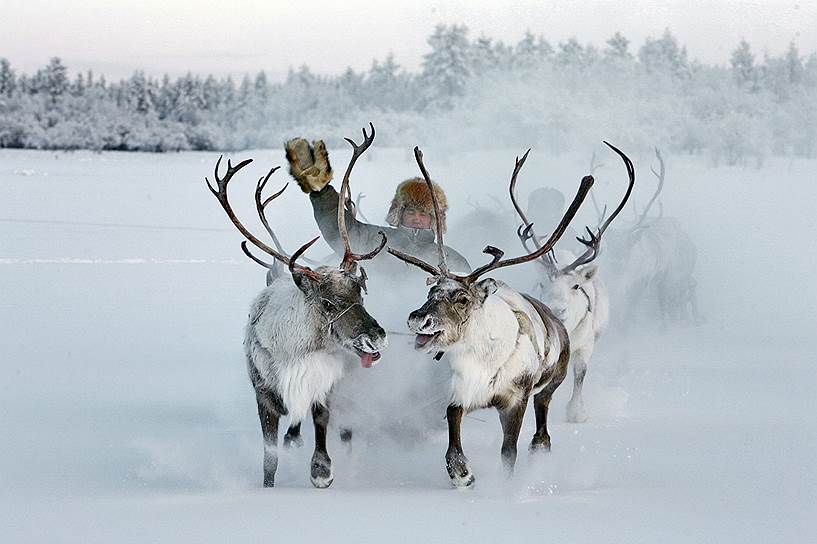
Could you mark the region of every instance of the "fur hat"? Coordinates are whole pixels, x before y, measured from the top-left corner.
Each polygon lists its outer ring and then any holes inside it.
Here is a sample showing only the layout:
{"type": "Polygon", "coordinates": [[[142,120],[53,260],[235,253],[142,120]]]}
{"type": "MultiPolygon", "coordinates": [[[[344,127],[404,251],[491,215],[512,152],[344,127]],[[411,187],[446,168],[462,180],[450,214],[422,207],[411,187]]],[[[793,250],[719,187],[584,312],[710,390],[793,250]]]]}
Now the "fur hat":
{"type": "MultiPolygon", "coordinates": [[[[420,210],[434,217],[433,202],[425,180],[419,177],[415,177],[401,182],[397,188],[386,218],[388,224],[395,227],[399,225],[402,217],[403,210],[410,207],[420,210]]],[[[443,235],[446,230],[446,212],[448,208],[445,193],[439,185],[431,182],[440,208],[443,231],[443,235]]],[[[436,221],[432,220],[432,229],[436,230],[436,221]]]]}

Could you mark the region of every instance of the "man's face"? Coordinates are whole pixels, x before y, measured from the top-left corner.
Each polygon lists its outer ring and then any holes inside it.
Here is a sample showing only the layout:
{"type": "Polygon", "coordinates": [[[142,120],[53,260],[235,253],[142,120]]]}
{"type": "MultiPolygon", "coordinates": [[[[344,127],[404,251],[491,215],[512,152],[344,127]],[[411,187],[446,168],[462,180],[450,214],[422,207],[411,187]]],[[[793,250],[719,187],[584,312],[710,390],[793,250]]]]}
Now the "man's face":
{"type": "Polygon", "coordinates": [[[404,209],[402,216],[401,223],[404,227],[418,229],[431,229],[432,216],[420,210],[410,207],[404,209]]]}

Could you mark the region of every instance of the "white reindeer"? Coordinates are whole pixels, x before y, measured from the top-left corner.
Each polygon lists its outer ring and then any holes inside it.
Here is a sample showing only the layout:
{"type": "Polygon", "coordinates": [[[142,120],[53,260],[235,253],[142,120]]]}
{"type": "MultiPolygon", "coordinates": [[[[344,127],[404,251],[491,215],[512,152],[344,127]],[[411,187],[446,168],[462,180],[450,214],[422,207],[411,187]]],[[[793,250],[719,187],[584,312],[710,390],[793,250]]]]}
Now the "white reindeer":
{"type": "MultiPolygon", "coordinates": [[[[326,449],[326,433],[329,417],[329,396],[355,354],[364,368],[371,367],[380,357],[380,352],[387,344],[386,331],[365,311],[362,298],[366,277],[364,269],[358,270],[357,261],[373,258],[386,244],[385,234],[379,247],[364,256],[351,253],[346,227],[343,204],[349,193],[349,177],[356,160],[374,140],[374,128],[370,123],[371,135],[363,131],[364,139],[360,146],[349,140],[354,149],[342,183],[338,218],[339,230],[345,245],[345,253],[339,269],[323,266],[313,269],[297,264],[297,260],[318,238],[313,239],[289,257],[262,242],[244,227],[234,213],[227,196],[227,186],[234,174],[252,161],[247,159],[233,167],[229,161],[223,178],[218,175],[220,159],[215,168],[216,190],[207,179],[208,186],[238,230],[258,248],[288,266],[289,274],[268,276],[269,284],[255,299],[250,310],[244,342],[249,375],[255,391],[264,443],[264,487],[273,487],[278,461],[278,426],[280,417],[288,415],[292,421],[284,443],[300,442],[300,423],[311,410],[315,428],[315,444],[310,473],[312,484],[318,488],[328,487],[333,481],[332,463],[326,449]]],[[[275,168],[257,183],[256,204],[264,225],[279,247],[264,214],[264,208],[284,190],[262,202],[260,194],[275,168]]],[[[276,267],[253,256],[243,241],[242,250],[255,261],[273,271],[276,267]]]]}
{"type": "MultiPolygon", "coordinates": [[[[605,221],[602,214],[602,222],[595,234],[588,228],[589,239],[577,238],[587,249],[578,257],[568,251],[560,251],[554,256],[547,254],[538,260],[544,267],[545,278],[536,285],[535,292],[564,324],[568,332],[571,350],[570,359],[573,365],[573,392],[567,406],[567,420],[571,422],[584,422],[588,418],[582,395],[583,385],[589,362],[594,352],[596,342],[606,329],[609,321],[609,299],[606,287],[598,273],[598,265],[593,262],[599,254],[601,238],[611,223],[623,209],[633,190],[635,174],[630,163],[625,159],[629,181],[624,197],[610,217],[605,221]],[[569,262],[564,266],[559,266],[558,262],[569,262]]],[[[534,231],[533,226],[519,205],[515,193],[518,173],[527,156],[527,152],[517,164],[511,179],[509,190],[511,200],[522,223],[517,232],[524,247],[528,250],[528,243],[532,242],[537,248],[541,248],[541,241],[534,231]]],[[[595,170],[595,153],[591,165],[591,171],[595,170]]],[[[610,146],[623,158],[619,151],[610,146]]]]}
{"type": "MultiPolygon", "coordinates": [[[[415,348],[441,356],[445,353],[452,371],[451,401],[447,409],[449,443],[445,458],[447,470],[452,484],[457,487],[471,486],[475,479],[462,448],[460,433],[462,417],[468,411],[489,407],[497,408],[504,435],[501,450],[502,463],[511,474],[517,457],[517,443],[529,397],[533,396],[536,427],[530,446],[531,450],[549,450],[551,443],[547,428],[547,412],[553,393],[566,376],[570,350],[568,334],[564,326],[544,304],[530,296],[518,293],[499,281],[489,278],[478,281],[479,277],[490,271],[535,260],[549,251],[565,230],[593,184],[592,175],[582,179],[578,193],[550,238],[535,252],[516,258],[502,260],[503,251],[489,245],[482,251],[492,256],[493,260],[464,277],[449,272],[445,259],[442,236],[437,234],[439,265],[435,267],[417,258],[389,248],[391,254],[432,274],[433,285],[424,304],[408,316],[408,328],[416,334],[415,348]]],[[[415,157],[426,182],[431,185],[419,148],[415,148],[415,157]]],[[[435,217],[440,221],[438,204],[434,201],[435,217]]]]}

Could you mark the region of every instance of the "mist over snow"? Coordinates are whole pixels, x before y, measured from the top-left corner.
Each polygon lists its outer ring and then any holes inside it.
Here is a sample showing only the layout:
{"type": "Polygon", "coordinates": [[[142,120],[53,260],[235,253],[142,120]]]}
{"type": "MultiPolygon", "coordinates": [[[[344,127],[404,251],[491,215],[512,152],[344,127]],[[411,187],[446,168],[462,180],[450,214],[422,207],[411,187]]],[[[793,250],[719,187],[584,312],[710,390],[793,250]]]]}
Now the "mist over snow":
{"type": "MultiPolygon", "coordinates": [[[[248,304],[263,284],[263,271],[240,255],[238,236],[204,186],[217,154],[204,152],[158,155],[116,153],[0,151],[3,376],[2,525],[6,541],[80,542],[257,539],[308,541],[331,534],[334,541],[460,541],[548,535],[573,541],[802,541],[813,532],[815,482],[810,470],[817,430],[810,403],[815,391],[815,285],[809,280],[815,258],[814,183],[817,161],[770,158],[762,168],[711,167],[701,158],[667,154],[667,184],[662,196],[664,215],[678,218],[698,246],[696,275],[703,324],[660,327],[643,318],[625,333],[612,331],[602,338],[588,372],[585,395],[590,418],[584,425],[564,422],[570,378],[558,389],[551,410],[552,453],[530,458],[523,448],[532,433],[532,413],[525,418],[516,477],[505,482],[499,462],[500,426],[492,409],[475,412],[464,421],[464,446],[478,479],[475,490],[451,491],[443,466],[445,366],[411,350],[412,337],[395,335],[378,366],[355,373],[362,391],[352,420],[358,433],[350,450],[341,445],[333,419],[329,443],[337,480],[328,491],[313,490],[307,478],[312,426],[305,423],[305,448],[282,451],[277,489],[261,489],[261,443],[253,392],[246,375],[241,343],[248,304]]],[[[444,155],[428,145],[424,151],[431,175],[444,184],[451,202],[449,242],[479,264],[481,247],[492,242],[512,254],[520,251],[511,232],[455,231],[478,206],[509,208],[505,191],[517,148],[444,155]]],[[[395,182],[417,171],[408,151],[376,145],[355,170],[352,189],[366,193],[361,208],[373,222],[384,216],[395,182]]],[[[522,200],[537,186],[551,185],[570,195],[589,164],[590,148],[555,157],[535,148],[519,178],[522,200]]],[[[273,223],[290,251],[317,231],[305,195],[290,187],[273,207],[273,223]]],[[[425,287],[391,291],[373,279],[366,305],[390,331],[403,332],[406,313],[423,302],[425,287]]],[[[282,149],[235,153],[258,159],[230,187],[238,212],[256,227],[250,194],[255,178],[283,160],[282,149]]],[[[597,197],[602,203],[618,198],[627,180],[622,166],[598,144],[597,197]]],[[[627,148],[638,170],[634,202],[642,208],[655,186],[647,167],[654,159],[647,148],[627,148]]],[[[536,277],[533,263],[498,275],[520,289],[529,289],[536,277]]],[[[596,222],[588,202],[574,225],[596,222]]],[[[349,155],[348,148],[329,150],[339,167],[349,155]]],[[[314,258],[330,253],[322,245],[310,251],[314,258]]],[[[620,321],[623,308],[612,307],[612,322],[620,321]]],[[[281,171],[273,177],[277,187],[289,177],[281,171]]],[[[628,208],[619,228],[632,219],[628,208]]]]}
{"type": "MultiPolygon", "coordinates": [[[[404,71],[392,56],[380,56],[369,70],[329,77],[301,66],[279,82],[260,72],[242,81],[195,75],[158,80],[141,72],[117,83],[93,74],[73,74],[59,58],[32,75],[0,59],[0,427],[0,542],[504,542],[513,540],[582,542],[809,542],[817,539],[817,479],[813,470],[817,441],[813,400],[817,394],[817,284],[814,280],[817,255],[817,56],[793,44],[782,55],[763,55],[747,42],[735,44],[728,65],[696,62],[669,30],[636,45],[617,33],[600,49],[575,39],[554,43],[532,32],[513,45],[448,24],[428,36],[428,55],[419,72],[404,71]],[[346,384],[347,410],[331,414],[328,448],[335,467],[332,488],[317,491],[309,482],[313,427],[307,418],[302,449],[281,449],[275,489],[262,489],[262,439],[242,343],[250,303],[264,285],[266,272],[240,253],[240,236],[204,185],[219,156],[255,160],[231,181],[230,195],[237,213],[255,233],[263,232],[252,199],[256,181],[275,165],[268,192],[291,182],[281,143],[294,136],[327,140],[337,187],[351,152],[343,137],[357,138],[371,120],[378,136],[354,169],[350,192],[369,221],[383,225],[397,183],[420,174],[411,149],[419,144],[432,178],[445,189],[449,205],[447,242],[477,267],[488,260],[481,250],[490,243],[511,256],[522,254],[507,186],[516,158],[532,147],[517,186],[523,207],[537,188],[554,187],[570,202],[582,177],[594,169],[596,206],[615,206],[628,184],[624,165],[602,142],[619,146],[634,161],[637,179],[631,200],[605,236],[598,268],[611,293],[611,328],[597,343],[583,389],[589,420],[579,425],[565,421],[573,370],[556,392],[550,410],[551,453],[531,456],[526,449],[534,430],[532,409],[525,415],[515,476],[507,481],[500,462],[501,428],[494,409],[473,412],[463,420],[463,446],[477,479],[474,489],[452,490],[444,465],[449,366],[416,351],[405,320],[427,297],[422,274],[406,282],[370,275],[366,308],[389,332],[389,345],[376,367],[355,369],[346,384]],[[659,308],[662,284],[694,290],[699,316],[665,316],[659,308]],[[666,162],[666,185],[642,225],[638,222],[656,188],[657,146],[666,162]],[[681,246],[693,256],[691,273],[674,283],[681,246]],[[352,446],[340,442],[339,427],[354,428],[352,446]],[[622,247],[638,248],[625,260],[622,247]]],[[[273,227],[289,253],[318,234],[309,200],[293,182],[269,210],[273,227]]],[[[533,291],[543,268],[531,263],[490,274],[520,291],[533,291]]],[[[598,213],[588,198],[571,226],[574,235],[598,223],[598,213]]],[[[339,261],[322,239],[306,255],[333,265],[339,261]]],[[[528,208],[541,235],[556,223],[528,208]]]]}

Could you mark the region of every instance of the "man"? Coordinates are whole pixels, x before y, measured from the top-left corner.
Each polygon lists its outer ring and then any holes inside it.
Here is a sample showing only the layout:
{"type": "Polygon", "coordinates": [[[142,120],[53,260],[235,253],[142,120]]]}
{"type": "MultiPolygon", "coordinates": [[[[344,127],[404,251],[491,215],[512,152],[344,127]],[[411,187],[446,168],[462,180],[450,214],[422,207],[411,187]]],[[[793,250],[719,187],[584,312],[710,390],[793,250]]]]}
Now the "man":
{"type": "MultiPolygon", "coordinates": [[[[431,429],[441,428],[440,413],[444,412],[447,397],[448,365],[429,364],[423,354],[414,350],[414,336],[396,331],[405,331],[406,317],[427,290],[421,281],[410,281],[423,272],[383,251],[372,260],[364,264],[371,277],[369,285],[372,295],[366,301],[367,308],[389,332],[391,340],[383,358],[415,364],[387,364],[378,372],[361,372],[357,364],[352,370],[355,379],[342,381],[334,392],[335,420],[351,436],[349,429],[360,426],[370,430],[381,426],[397,439],[418,441],[431,429]]],[[[438,252],[435,240],[436,224],[430,190],[423,178],[411,178],[398,185],[386,217],[387,227],[357,221],[347,207],[346,224],[352,250],[357,253],[366,253],[377,247],[381,241],[380,230],[388,237],[388,246],[431,263],[438,263],[438,252]]],[[[337,216],[340,195],[331,185],[332,171],[323,141],[308,142],[300,137],[287,142],[285,148],[291,174],[303,191],[309,194],[315,218],[324,239],[335,251],[341,254],[345,251],[338,232],[337,216]]],[[[456,250],[446,247],[447,264],[452,272],[466,273],[471,271],[468,263],[456,250]]],[[[433,184],[440,209],[444,234],[447,202],[443,189],[433,184]]]]}
{"type": "MultiPolygon", "coordinates": [[[[432,199],[426,183],[423,178],[412,178],[399,183],[386,218],[389,227],[369,224],[358,221],[350,211],[346,209],[346,223],[352,250],[357,253],[366,253],[377,247],[381,239],[379,232],[383,232],[388,238],[388,246],[434,264],[439,260],[435,240],[436,223],[434,219],[432,199]]],[[[315,219],[324,239],[336,252],[343,253],[343,243],[339,235],[337,221],[338,192],[331,185],[332,171],[324,141],[314,141],[311,146],[304,138],[295,138],[286,143],[285,148],[291,174],[303,191],[309,194],[315,219]]],[[[383,251],[372,262],[372,267],[376,273],[385,274],[412,268],[383,251]]],[[[470,271],[470,266],[463,256],[446,246],[447,265],[452,272],[466,273],[470,271]]],[[[434,191],[440,206],[444,233],[447,202],[443,189],[434,183],[434,191]]]]}

